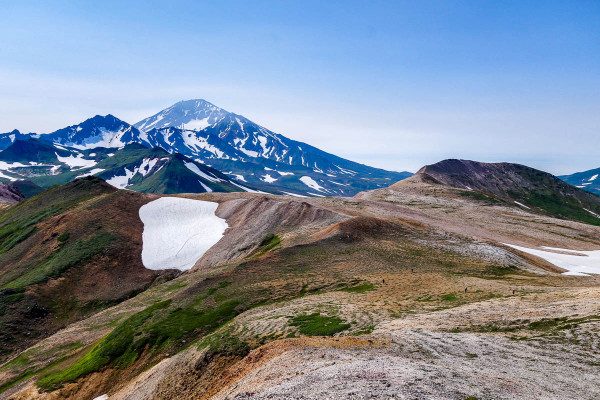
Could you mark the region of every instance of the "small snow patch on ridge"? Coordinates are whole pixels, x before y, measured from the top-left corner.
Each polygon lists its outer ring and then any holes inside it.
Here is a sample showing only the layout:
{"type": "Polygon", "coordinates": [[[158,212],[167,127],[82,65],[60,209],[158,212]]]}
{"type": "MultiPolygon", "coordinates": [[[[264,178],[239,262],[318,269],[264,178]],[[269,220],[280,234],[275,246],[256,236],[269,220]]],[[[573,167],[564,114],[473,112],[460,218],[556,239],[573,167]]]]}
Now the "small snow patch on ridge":
{"type": "Polygon", "coordinates": [[[228,226],[225,220],[215,216],[218,203],[174,197],[162,197],[141,207],[138,214],[144,225],[143,236],[142,261],[145,267],[152,270],[171,269],[188,270],[215,244],[221,239],[228,226]]]}
{"type": "Polygon", "coordinates": [[[93,175],[104,171],[104,169],[100,168],[94,168],[88,172],[78,176],[74,179],[77,179],[93,175]]]}
{"type": "Polygon", "coordinates": [[[584,208],[584,210],[598,218],[600,218],[600,215],[588,209],[584,208]]]}

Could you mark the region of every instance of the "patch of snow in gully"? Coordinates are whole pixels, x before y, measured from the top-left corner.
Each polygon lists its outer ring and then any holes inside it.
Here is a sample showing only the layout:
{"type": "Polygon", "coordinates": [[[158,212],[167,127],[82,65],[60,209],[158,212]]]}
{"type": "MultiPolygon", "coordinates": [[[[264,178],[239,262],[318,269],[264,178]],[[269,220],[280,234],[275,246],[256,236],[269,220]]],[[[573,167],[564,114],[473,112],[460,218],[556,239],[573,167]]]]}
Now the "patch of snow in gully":
{"type": "Polygon", "coordinates": [[[559,267],[568,270],[562,275],[576,275],[585,276],[589,274],[600,274],[600,250],[588,251],[582,251],[548,247],[541,247],[545,250],[532,249],[514,245],[504,244],[518,250],[541,258],[559,267]],[[553,251],[560,251],[568,254],[557,253],[553,251]]]}
{"type": "Polygon", "coordinates": [[[531,208],[517,201],[514,201],[514,203],[518,205],[527,209],[529,209],[531,208]]]}
{"type": "Polygon", "coordinates": [[[212,182],[217,182],[221,181],[221,179],[211,176],[210,176],[202,171],[195,164],[188,162],[184,162],[185,166],[191,171],[200,176],[212,182]]]}
{"type": "Polygon", "coordinates": [[[59,162],[67,164],[69,167],[73,168],[92,167],[98,163],[93,160],[84,159],[82,154],[78,154],[77,156],[70,155],[66,157],[62,157],[55,153],[56,156],[59,162]]]}
{"type": "Polygon", "coordinates": [[[268,193],[263,191],[257,190],[253,190],[237,183],[233,181],[228,182],[242,189],[247,192],[253,193],[270,194],[268,193]]]}
{"type": "Polygon", "coordinates": [[[308,176],[302,176],[299,180],[307,186],[315,190],[323,192],[324,188],[318,184],[315,180],[308,176]]]}
{"type": "Polygon", "coordinates": [[[598,218],[600,218],[600,215],[592,211],[585,208],[584,209],[584,210],[598,218]]]}
{"type": "Polygon", "coordinates": [[[143,238],[142,261],[145,267],[152,270],[171,269],[188,270],[201,258],[203,254],[221,239],[228,226],[225,220],[214,215],[219,204],[212,202],[173,197],[162,197],[141,207],[139,211],[140,218],[144,225],[143,238]]]}

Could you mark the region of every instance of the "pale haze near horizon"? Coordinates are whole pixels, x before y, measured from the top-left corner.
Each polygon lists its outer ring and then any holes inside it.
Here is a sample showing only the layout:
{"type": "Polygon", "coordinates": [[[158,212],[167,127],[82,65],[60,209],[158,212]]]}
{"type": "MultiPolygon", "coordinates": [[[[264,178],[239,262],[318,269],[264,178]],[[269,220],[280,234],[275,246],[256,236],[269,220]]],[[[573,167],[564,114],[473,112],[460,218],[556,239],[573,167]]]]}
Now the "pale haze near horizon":
{"type": "Polygon", "coordinates": [[[600,3],[592,1],[562,2],[545,1],[533,2],[316,2],[138,2],[74,5],[62,0],[37,4],[0,1],[0,34],[0,132],[12,131],[47,133],[82,121],[97,114],[110,113],[132,124],[183,99],[201,98],[291,138],[305,142],[345,158],[386,169],[416,171],[420,166],[448,158],[519,162],[559,175],[600,167],[600,3]]]}

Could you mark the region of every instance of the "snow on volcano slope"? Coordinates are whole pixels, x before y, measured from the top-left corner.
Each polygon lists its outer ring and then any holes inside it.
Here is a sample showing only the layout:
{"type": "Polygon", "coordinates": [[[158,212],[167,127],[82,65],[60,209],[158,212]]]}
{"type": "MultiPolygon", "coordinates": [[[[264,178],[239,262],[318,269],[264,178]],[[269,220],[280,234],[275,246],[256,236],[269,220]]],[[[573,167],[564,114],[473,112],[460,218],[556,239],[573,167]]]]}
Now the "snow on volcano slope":
{"type": "Polygon", "coordinates": [[[144,225],[143,238],[142,261],[145,267],[152,270],[170,269],[189,270],[204,253],[221,239],[228,226],[225,220],[214,215],[219,204],[211,202],[173,197],[162,197],[141,207],[138,214],[144,225]]]}
{"type": "Polygon", "coordinates": [[[504,243],[508,246],[523,252],[528,253],[541,258],[559,267],[568,270],[562,275],[574,275],[585,276],[591,274],[600,274],[600,250],[590,251],[582,251],[548,247],[543,246],[543,250],[533,249],[504,243]],[[562,253],[557,253],[557,251],[562,253]]]}

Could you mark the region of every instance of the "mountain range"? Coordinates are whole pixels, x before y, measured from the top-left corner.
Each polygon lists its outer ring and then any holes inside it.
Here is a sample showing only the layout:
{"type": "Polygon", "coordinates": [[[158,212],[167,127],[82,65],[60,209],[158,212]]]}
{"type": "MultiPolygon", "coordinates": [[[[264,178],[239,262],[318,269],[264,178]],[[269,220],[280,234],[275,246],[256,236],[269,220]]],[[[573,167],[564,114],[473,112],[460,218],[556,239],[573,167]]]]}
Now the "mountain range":
{"type": "MultiPolygon", "coordinates": [[[[150,117],[131,125],[111,115],[93,117],[81,123],[46,134],[23,134],[16,130],[0,135],[0,160],[5,161],[0,167],[0,179],[7,181],[26,179],[44,187],[85,174],[97,175],[109,180],[123,175],[124,169],[112,175],[95,165],[110,154],[117,154],[130,144],[138,144],[151,149],[160,148],[170,154],[185,156],[188,163],[201,164],[222,172],[237,190],[258,190],[270,193],[306,196],[350,196],[360,191],[384,187],[412,175],[407,172],[391,172],[350,161],[273,132],[241,116],[227,111],[204,100],[189,100],[180,102],[150,117]]],[[[138,166],[126,165],[133,181],[147,178],[153,171],[142,174],[132,169],[141,165],[146,155],[142,147],[136,147],[140,152],[137,158],[138,166]]],[[[188,178],[179,176],[178,180],[182,185],[175,192],[190,190],[197,192],[207,191],[202,185],[182,183],[188,178]]],[[[132,162],[133,150],[129,147],[126,157],[132,162]]],[[[134,183],[124,186],[136,190],[134,183]]],[[[164,186],[178,187],[166,182],[164,186]]],[[[210,190],[221,190],[215,186],[210,190]]]]}

